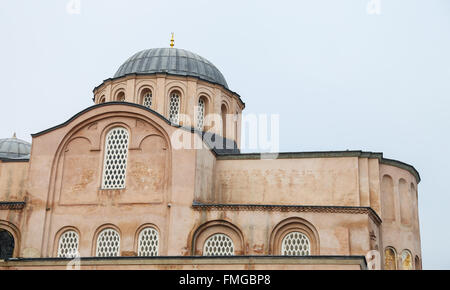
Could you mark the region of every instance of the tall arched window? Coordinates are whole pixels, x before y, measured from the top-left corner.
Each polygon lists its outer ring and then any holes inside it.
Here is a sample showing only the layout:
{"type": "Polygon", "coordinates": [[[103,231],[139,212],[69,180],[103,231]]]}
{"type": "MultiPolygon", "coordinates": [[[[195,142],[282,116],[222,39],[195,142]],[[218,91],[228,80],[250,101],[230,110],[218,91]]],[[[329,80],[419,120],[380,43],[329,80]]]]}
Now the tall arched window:
{"type": "Polygon", "coordinates": [[[285,256],[306,256],[310,255],[311,251],[310,241],[306,235],[300,232],[289,232],[283,239],[281,249],[281,254],[285,256]]]}
{"type": "Polygon", "coordinates": [[[168,118],[169,116],[169,121],[174,124],[179,124],[179,120],[180,102],[180,97],[179,93],[175,92],[173,92],[172,94],[171,92],[169,107],[168,118]]]}
{"type": "Polygon", "coordinates": [[[389,247],[388,246],[385,250],[385,252],[384,259],[385,257],[384,268],[386,270],[396,270],[397,268],[397,256],[396,252],[393,248],[389,247]]]}
{"type": "Polygon", "coordinates": [[[148,108],[151,108],[152,104],[152,91],[148,89],[147,89],[143,91],[142,98],[142,105],[148,108]]]}
{"type": "Polygon", "coordinates": [[[15,244],[14,238],[12,234],[6,230],[0,228],[0,259],[6,259],[11,258],[13,257],[15,244]]]}
{"type": "Polygon", "coordinates": [[[401,259],[401,264],[402,270],[412,270],[413,268],[413,264],[412,257],[411,253],[407,250],[403,250],[402,252],[401,259]]]}
{"type": "Polygon", "coordinates": [[[196,119],[197,128],[199,131],[203,131],[204,125],[205,106],[205,102],[204,98],[200,98],[198,102],[197,110],[196,114],[197,120],[196,119]]]}
{"type": "Polygon", "coordinates": [[[77,256],[79,244],[79,238],[78,233],[72,230],[68,230],[61,235],[59,239],[58,250],[57,256],[63,258],[71,258],[77,256]]]}
{"type": "Polygon", "coordinates": [[[152,227],[147,227],[142,230],[139,234],[138,255],[139,256],[158,256],[159,250],[159,235],[157,230],[152,227]]]}
{"type": "Polygon", "coordinates": [[[203,251],[203,256],[230,256],[234,255],[234,245],[232,239],[228,236],[224,234],[214,234],[205,241],[203,251]]]}
{"type": "Polygon", "coordinates": [[[110,130],[106,136],[105,145],[105,151],[102,186],[103,189],[121,189],[125,188],[126,174],[128,152],[129,136],[128,131],[122,127],[117,127],[110,130]]]}
{"type": "Polygon", "coordinates": [[[222,104],[221,108],[222,126],[222,137],[226,138],[227,136],[227,121],[226,123],[227,115],[227,108],[225,104],[222,104]]]}
{"type": "Polygon", "coordinates": [[[120,250],[120,237],[119,233],[115,230],[111,228],[107,228],[102,231],[98,236],[97,241],[96,256],[99,257],[112,257],[119,256],[120,250]]]}

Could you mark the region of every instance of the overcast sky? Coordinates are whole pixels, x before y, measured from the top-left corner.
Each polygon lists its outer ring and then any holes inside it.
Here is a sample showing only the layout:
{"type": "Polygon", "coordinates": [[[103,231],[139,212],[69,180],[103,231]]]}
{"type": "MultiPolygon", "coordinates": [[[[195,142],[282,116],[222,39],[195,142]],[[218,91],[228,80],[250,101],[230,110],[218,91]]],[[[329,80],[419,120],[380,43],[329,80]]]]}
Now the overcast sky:
{"type": "Polygon", "coordinates": [[[450,179],[449,129],[450,119],[450,0],[379,0],[382,10],[367,10],[368,0],[252,1],[248,0],[206,1],[143,1],[81,0],[80,14],[69,14],[65,6],[70,0],[25,1],[21,0],[2,0],[0,11],[0,84],[1,89],[0,138],[11,137],[15,131],[19,138],[31,141],[31,134],[61,123],[92,104],[92,89],[111,76],[129,56],[142,49],[169,46],[170,32],[175,32],[175,46],[192,51],[210,60],[221,70],[228,82],[230,89],[239,93],[246,104],[245,113],[280,114],[280,151],[359,150],[383,152],[385,157],[400,160],[416,167],[422,178],[419,188],[420,218],[424,268],[450,269],[449,183],[450,179]]]}

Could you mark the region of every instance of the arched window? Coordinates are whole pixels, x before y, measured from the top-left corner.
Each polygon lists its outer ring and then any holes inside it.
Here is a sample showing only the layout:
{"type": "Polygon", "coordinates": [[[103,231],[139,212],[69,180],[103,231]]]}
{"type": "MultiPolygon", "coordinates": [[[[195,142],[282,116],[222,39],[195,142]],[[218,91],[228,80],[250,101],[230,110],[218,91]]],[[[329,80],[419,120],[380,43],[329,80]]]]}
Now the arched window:
{"type": "Polygon", "coordinates": [[[198,102],[197,110],[196,114],[197,120],[196,119],[197,128],[199,131],[203,131],[204,125],[205,107],[205,102],[204,98],[200,98],[198,102]]]}
{"type": "Polygon", "coordinates": [[[149,227],[142,229],[139,235],[138,254],[138,256],[158,256],[159,250],[159,235],[157,230],[152,227],[149,227]]]}
{"type": "Polygon", "coordinates": [[[306,256],[310,255],[311,251],[310,241],[306,235],[300,232],[290,232],[283,238],[281,250],[281,254],[285,256],[306,256]]]}
{"type": "Polygon", "coordinates": [[[104,97],[106,96],[102,96],[99,100],[98,104],[99,103],[105,103],[106,98],[104,97]]]}
{"type": "Polygon", "coordinates": [[[121,93],[118,93],[117,97],[117,101],[122,102],[126,101],[125,100],[125,93],[123,92],[119,92],[121,93]]]}
{"type": "Polygon", "coordinates": [[[227,136],[227,121],[226,123],[227,115],[227,108],[225,104],[222,104],[221,108],[222,126],[222,137],[226,138],[227,136]]]}
{"type": "Polygon", "coordinates": [[[420,270],[422,269],[420,261],[420,259],[417,255],[415,258],[415,270],[420,270]]]}
{"type": "Polygon", "coordinates": [[[320,245],[319,234],[313,225],[306,220],[298,217],[291,217],[283,220],[274,227],[271,234],[269,244],[269,254],[273,255],[294,256],[301,256],[320,255],[320,245]]]}
{"type": "Polygon", "coordinates": [[[224,234],[214,234],[205,241],[203,251],[203,256],[230,256],[234,255],[234,245],[232,239],[228,236],[224,234]]]}
{"type": "Polygon", "coordinates": [[[105,189],[121,189],[125,188],[127,162],[129,137],[128,131],[125,128],[117,127],[110,130],[106,136],[105,145],[105,151],[103,175],[102,188],[105,189]]]}
{"type": "Polygon", "coordinates": [[[111,228],[107,228],[102,231],[98,236],[97,241],[96,256],[99,257],[112,257],[119,256],[120,248],[120,237],[119,233],[115,230],[111,228]]]}
{"type": "Polygon", "coordinates": [[[402,252],[401,259],[401,264],[402,270],[412,270],[413,268],[413,264],[412,257],[411,253],[407,250],[403,250],[402,252]]]}
{"type": "Polygon", "coordinates": [[[169,120],[170,122],[174,124],[178,124],[179,122],[180,101],[180,97],[179,93],[175,92],[173,92],[170,97],[169,110],[168,114],[169,120]]]}
{"type": "Polygon", "coordinates": [[[385,252],[384,259],[385,257],[384,268],[386,270],[396,270],[397,268],[397,256],[396,252],[393,248],[389,247],[388,246],[385,250],[385,252]]]}
{"type": "Polygon", "coordinates": [[[142,105],[148,108],[151,108],[152,104],[152,91],[148,89],[147,89],[143,91],[142,98],[142,105]]]}
{"type": "Polygon", "coordinates": [[[69,258],[77,256],[78,251],[79,239],[78,233],[72,230],[70,230],[65,232],[61,235],[59,239],[58,250],[57,256],[63,258],[69,258]]]}
{"type": "Polygon", "coordinates": [[[2,229],[0,229],[0,259],[6,259],[11,258],[13,257],[15,244],[14,238],[12,234],[6,230],[2,229]]]}

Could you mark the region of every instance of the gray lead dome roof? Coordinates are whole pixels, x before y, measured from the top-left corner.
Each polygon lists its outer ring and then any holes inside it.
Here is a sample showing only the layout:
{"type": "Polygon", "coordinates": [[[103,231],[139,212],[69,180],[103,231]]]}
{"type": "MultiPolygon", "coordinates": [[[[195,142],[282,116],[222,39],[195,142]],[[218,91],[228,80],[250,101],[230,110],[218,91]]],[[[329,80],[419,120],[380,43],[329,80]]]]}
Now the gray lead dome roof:
{"type": "Polygon", "coordinates": [[[124,63],[120,67],[114,76],[116,78],[124,76],[128,74],[142,74],[165,73],[183,76],[193,76],[203,80],[222,85],[223,86],[228,89],[227,82],[222,74],[211,62],[196,54],[183,49],[173,48],[155,48],[153,49],[143,50],[133,55],[124,63]]]}
{"type": "Polygon", "coordinates": [[[31,144],[23,140],[21,140],[15,137],[11,138],[3,139],[0,139],[0,158],[15,159],[25,159],[29,158],[31,149],[31,144]]]}

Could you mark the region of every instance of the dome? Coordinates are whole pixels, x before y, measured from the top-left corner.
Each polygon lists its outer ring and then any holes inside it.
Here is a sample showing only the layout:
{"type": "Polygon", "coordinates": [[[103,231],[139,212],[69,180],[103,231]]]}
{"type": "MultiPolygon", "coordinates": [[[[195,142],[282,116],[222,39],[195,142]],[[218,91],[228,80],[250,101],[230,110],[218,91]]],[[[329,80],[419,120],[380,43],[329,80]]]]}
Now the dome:
{"type": "Polygon", "coordinates": [[[135,54],[122,64],[114,76],[116,78],[124,76],[128,74],[141,74],[164,73],[183,76],[190,76],[197,77],[202,80],[221,85],[228,89],[228,86],[224,77],[220,71],[209,61],[202,57],[196,54],[183,49],[173,48],[156,48],[152,49],[144,50],[135,54]]]}
{"type": "Polygon", "coordinates": [[[31,150],[31,144],[23,140],[16,138],[14,133],[14,137],[5,139],[0,139],[0,158],[17,159],[24,159],[29,158],[29,157],[31,150]]]}

